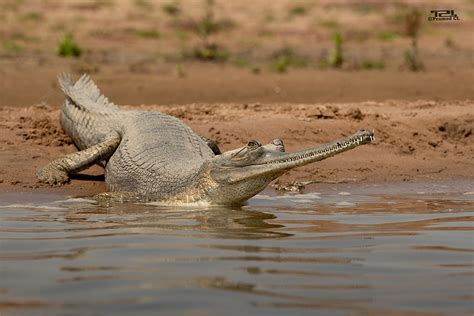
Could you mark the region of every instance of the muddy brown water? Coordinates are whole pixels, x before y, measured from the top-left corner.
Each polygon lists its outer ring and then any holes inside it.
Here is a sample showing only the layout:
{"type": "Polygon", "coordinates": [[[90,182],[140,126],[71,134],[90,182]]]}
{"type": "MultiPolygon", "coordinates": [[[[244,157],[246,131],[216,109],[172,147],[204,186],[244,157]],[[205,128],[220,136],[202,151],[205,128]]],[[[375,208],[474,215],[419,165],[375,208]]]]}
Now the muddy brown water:
{"type": "Polygon", "coordinates": [[[392,185],[332,186],[313,193],[276,195],[269,190],[251,199],[247,205],[238,208],[208,207],[172,207],[150,204],[119,204],[99,206],[87,199],[71,198],[38,193],[0,193],[0,315],[11,315],[307,315],[472,315],[474,294],[474,184],[467,182],[450,183],[392,185]]]}

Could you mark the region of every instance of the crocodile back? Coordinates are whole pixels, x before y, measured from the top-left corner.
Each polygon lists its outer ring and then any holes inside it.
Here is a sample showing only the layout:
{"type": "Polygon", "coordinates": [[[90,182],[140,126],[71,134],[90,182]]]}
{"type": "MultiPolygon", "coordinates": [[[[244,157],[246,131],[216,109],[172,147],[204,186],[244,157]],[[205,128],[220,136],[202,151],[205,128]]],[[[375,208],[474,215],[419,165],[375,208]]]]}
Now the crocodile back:
{"type": "Polygon", "coordinates": [[[131,191],[140,193],[166,196],[180,192],[197,180],[198,174],[203,162],[213,157],[213,152],[200,136],[194,133],[190,128],[174,117],[158,112],[127,112],[122,121],[122,140],[119,147],[109,160],[106,169],[106,181],[110,191],[131,191]]]}

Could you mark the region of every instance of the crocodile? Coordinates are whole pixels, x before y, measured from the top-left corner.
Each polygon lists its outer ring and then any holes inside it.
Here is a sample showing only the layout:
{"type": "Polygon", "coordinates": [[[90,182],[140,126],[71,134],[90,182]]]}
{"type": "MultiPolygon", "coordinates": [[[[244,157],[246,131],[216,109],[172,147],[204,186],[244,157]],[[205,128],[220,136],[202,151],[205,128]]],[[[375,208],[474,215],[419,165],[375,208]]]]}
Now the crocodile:
{"type": "Polygon", "coordinates": [[[124,111],[105,97],[87,74],[75,82],[69,74],[60,74],[58,78],[59,84],[65,95],[65,101],[60,112],[60,123],[79,151],[57,159],[38,170],[37,177],[40,182],[56,185],[60,185],[70,181],[70,176],[95,164],[101,165],[105,170],[105,180],[108,192],[103,194],[109,197],[134,196],[167,203],[186,203],[201,202],[220,205],[240,204],[260,192],[272,181],[291,169],[319,161],[373,141],[374,135],[373,131],[361,130],[350,136],[325,144],[293,153],[286,153],[282,139],[276,139],[265,145],[256,140],[251,140],[242,147],[222,153],[215,142],[199,135],[177,118],[160,112],[138,111],[124,111]]]}

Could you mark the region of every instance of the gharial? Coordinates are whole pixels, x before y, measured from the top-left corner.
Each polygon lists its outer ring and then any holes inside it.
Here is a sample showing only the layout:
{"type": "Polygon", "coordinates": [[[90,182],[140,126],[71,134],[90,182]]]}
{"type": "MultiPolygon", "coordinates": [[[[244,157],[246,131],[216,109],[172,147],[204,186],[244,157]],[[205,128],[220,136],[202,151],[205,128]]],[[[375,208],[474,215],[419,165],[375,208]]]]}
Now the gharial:
{"type": "Polygon", "coordinates": [[[70,75],[64,74],[58,77],[60,85],[66,97],[60,113],[60,124],[80,151],[55,160],[37,171],[37,177],[42,182],[52,184],[61,184],[69,181],[69,176],[95,164],[101,164],[105,169],[105,180],[108,190],[107,196],[140,196],[152,200],[173,203],[205,202],[211,204],[237,204],[245,201],[263,190],[270,182],[291,169],[325,159],[363,144],[370,143],[374,138],[374,133],[366,130],[360,130],[351,136],[312,148],[292,153],[286,153],[282,140],[276,139],[263,147],[257,140],[250,140],[244,147],[221,153],[215,142],[197,134],[177,118],[158,112],[134,111],[124,111],[104,97],[89,76],[83,75],[75,84],[70,75]]]}

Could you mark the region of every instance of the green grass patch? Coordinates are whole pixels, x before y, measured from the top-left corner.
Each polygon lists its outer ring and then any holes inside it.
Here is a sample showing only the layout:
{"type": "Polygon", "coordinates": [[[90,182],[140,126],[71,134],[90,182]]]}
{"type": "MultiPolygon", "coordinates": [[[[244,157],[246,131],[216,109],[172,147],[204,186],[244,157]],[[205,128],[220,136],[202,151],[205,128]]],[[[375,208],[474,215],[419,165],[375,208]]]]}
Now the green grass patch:
{"type": "Polygon", "coordinates": [[[154,6],[150,1],[146,0],[134,0],[134,2],[133,2],[136,7],[142,10],[150,10],[154,9],[154,6]]]}
{"type": "Polygon", "coordinates": [[[44,16],[41,12],[31,11],[20,16],[20,19],[23,21],[32,21],[36,22],[44,20],[44,16]]]}
{"type": "Polygon", "coordinates": [[[308,59],[305,57],[296,53],[291,47],[286,47],[274,53],[271,59],[270,65],[270,69],[275,72],[280,73],[287,72],[289,68],[293,67],[298,68],[302,68],[308,66],[308,59]]]}
{"type": "Polygon", "coordinates": [[[383,60],[375,60],[369,59],[362,62],[361,65],[362,68],[368,70],[380,70],[385,68],[385,64],[383,60]]]}
{"type": "Polygon", "coordinates": [[[352,10],[357,13],[361,15],[365,15],[375,11],[375,9],[373,5],[369,3],[364,3],[360,2],[362,3],[355,3],[351,5],[352,10]]]}
{"type": "Polygon", "coordinates": [[[333,68],[341,68],[344,62],[343,46],[343,40],[342,36],[340,32],[336,32],[333,36],[333,42],[334,46],[331,54],[328,61],[328,65],[332,67],[333,68]]]}
{"type": "Polygon", "coordinates": [[[95,4],[99,9],[106,8],[111,8],[115,6],[115,2],[112,0],[95,0],[95,4]]]}
{"type": "Polygon", "coordinates": [[[9,39],[13,40],[14,41],[31,42],[39,40],[36,38],[37,37],[31,36],[20,31],[15,31],[10,34],[9,35],[9,39]]]}
{"type": "Polygon", "coordinates": [[[298,16],[306,16],[309,10],[307,6],[301,5],[295,5],[289,8],[289,14],[291,17],[298,16]]]}
{"type": "Polygon", "coordinates": [[[340,24],[335,20],[322,20],[324,21],[320,21],[319,24],[320,25],[323,27],[330,29],[335,29],[340,27],[340,24]]]}
{"type": "Polygon", "coordinates": [[[65,57],[79,57],[82,53],[82,49],[75,41],[72,36],[73,35],[65,35],[60,41],[58,44],[57,51],[58,56],[65,57]]]}
{"type": "Polygon", "coordinates": [[[0,1],[0,11],[6,12],[7,11],[12,11],[14,12],[18,11],[19,7],[23,5],[24,4],[24,0],[4,0],[0,1]]]}
{"type": "Polygon", "coordinates": [[[233,21],[227,18],[217,19],[215,15],[215,0],[205,0],[205,8],[203,16],[199,20],[196,25],[196,30],[201,36],[205,38],[213,34],[223,31],[227,30],[232,29],[235,25],[233,21]]]}
{"type": "Polygon", "coordinates": [[[145,29],[141,30],[135,30],[134,33],[136,36],[147,39],[157,39],[161,37],[161,33],[156,30],[152,29],[145,29]]]}
{"type": "Polygon", "coordinates": [[[179,3],[180,2],[174,1],[173,2],[169,2],[162,5],[162,11],[171,16],[177,17],[176,16],[180,15],[181,11],[181,9],[179,3]]]}
{"type": "Polygon", "coordinates": [[[263,16],[263,22],[268,23],[274,22],[276,19],[274,14],[273,11],[268,10],[267,12],[266,10],[263,16]]]}
{"type": "Polygon", "coordinates": [[[385,41],[391,41],[399,37],[399,35],[397,32],[391,31],[380,31],[382,32],[378,32],[376,36],[378,40],[385,41]]]}
{"type": "Polygon", "coordinates": [[[24,49],[14,41],[12,40],[3,40],[1,44],[3,51],[8,54],[16,54],[21,53],[24,49]]]}
{"type": "Polygon", "coordinates": [[[192,58],[202,61],[217,62],[221,62],[225,61],[230,57],[230,53],[225,49],[219,45],[214,43],[197,46],[193,51],[191,55],[192,58]]]}

